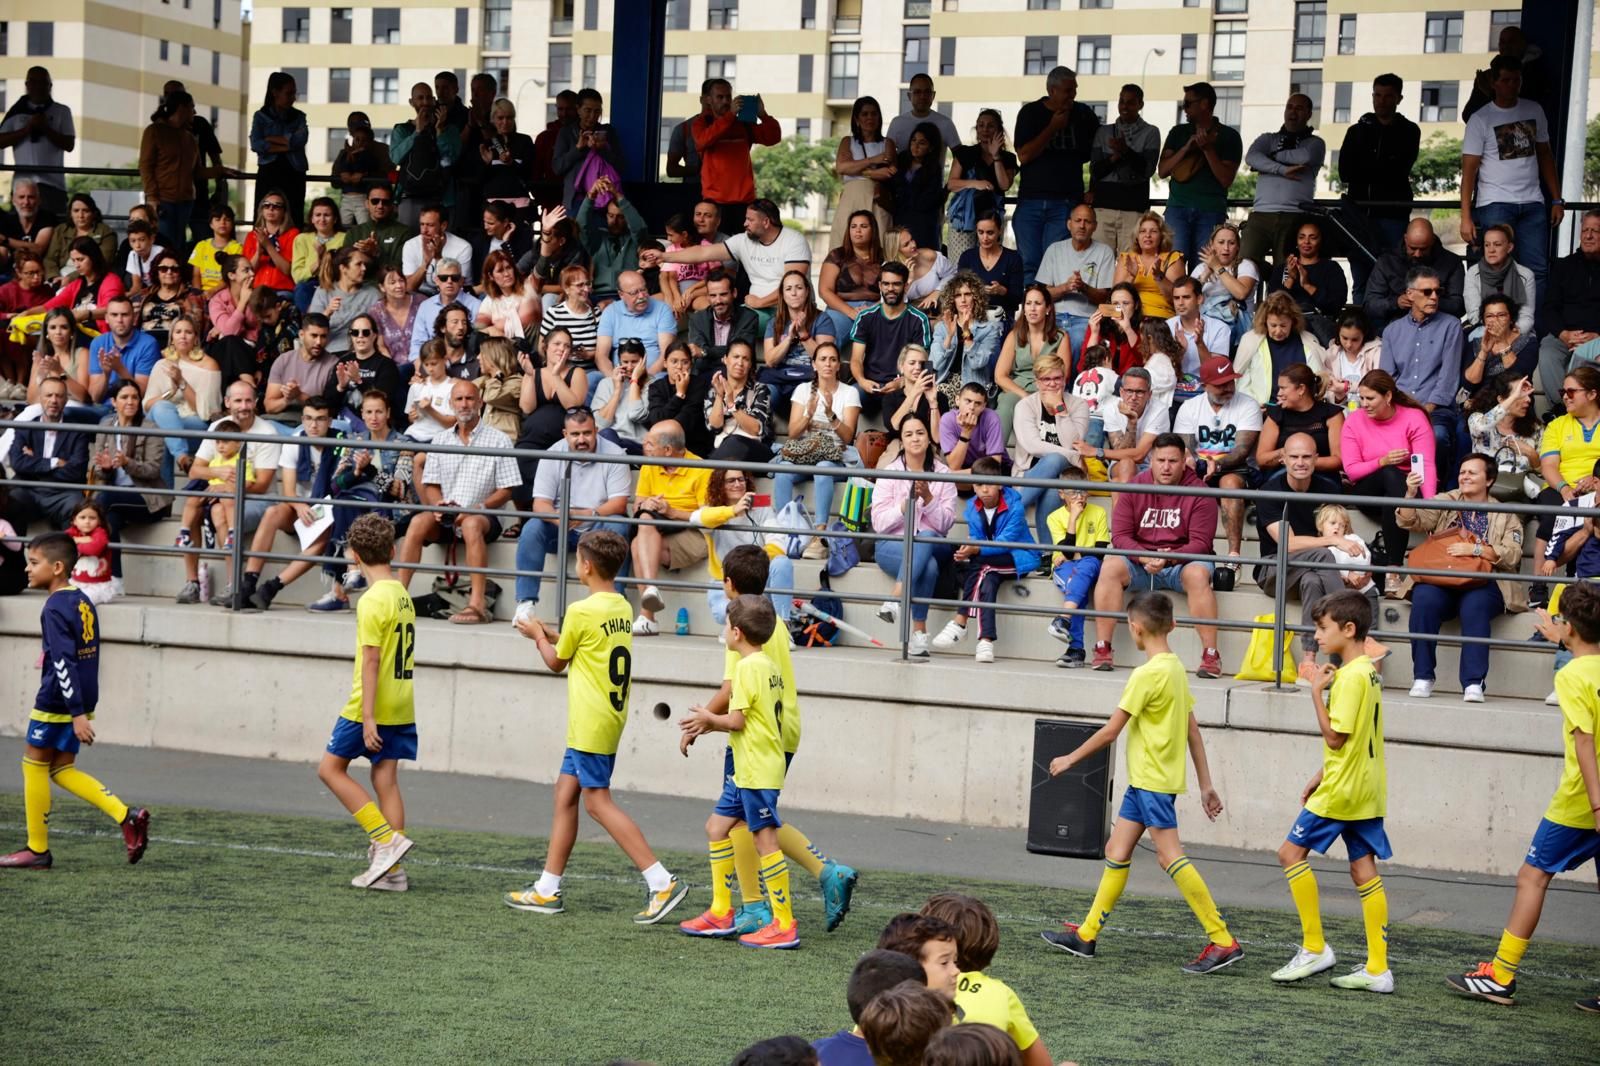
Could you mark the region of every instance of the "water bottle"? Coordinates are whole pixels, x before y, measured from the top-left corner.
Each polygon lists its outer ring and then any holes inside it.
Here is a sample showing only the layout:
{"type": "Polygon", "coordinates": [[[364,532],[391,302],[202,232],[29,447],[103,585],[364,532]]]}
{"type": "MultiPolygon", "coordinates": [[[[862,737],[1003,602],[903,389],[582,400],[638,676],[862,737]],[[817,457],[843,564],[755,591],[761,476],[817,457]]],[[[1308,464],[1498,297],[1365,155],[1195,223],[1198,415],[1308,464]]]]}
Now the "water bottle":
{"type": "Polygon", "coordinates": [[[686,607],[681,607],[677,610],[675,625],[675,635],[684,636],[688,635],[690,631],[689,624],[689,614],[686,607]]]}

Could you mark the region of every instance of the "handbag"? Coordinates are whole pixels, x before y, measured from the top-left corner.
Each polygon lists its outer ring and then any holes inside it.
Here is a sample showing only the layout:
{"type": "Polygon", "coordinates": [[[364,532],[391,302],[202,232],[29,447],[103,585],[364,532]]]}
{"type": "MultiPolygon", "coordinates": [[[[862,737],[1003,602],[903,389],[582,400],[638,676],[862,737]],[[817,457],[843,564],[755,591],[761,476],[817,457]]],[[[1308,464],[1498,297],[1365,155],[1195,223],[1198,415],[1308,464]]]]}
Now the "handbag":
{"type": "Polygon", "coordinates": [[[871,524],[871,507],[874,490],[873,482],[864,478],[852,477],[847,481],[841,499],[839,515],[844,529],[854,532],[863,532],[868,530],[871,524]]]}
{"type": "Polygon", "coordinates": [[[855,445],[863,467],[867,469],[875,469],[889,443],[888,434],[880,430],[868,430],[857,434],[855,445]]]}
{"type": "Polygon", "coordinates": [[[859,547],[855,539],[845,534],[845,527],[843,523],[835,522],[829,528],[834,535],[825,538],[828,548],[828,557],[825,570],[826,576],[837,577],[842,576],[861,562],[859,547]]]}
{"type": "Polygon", "coordinates": [[[825,461],[832,462],[843,462],[843,443],[839,436],[829,428],[814,427],[798,437],[789,438],[780,449],[781,458],[792,464],[802,466],[813,466],[825,461]]]}
{"type": "Polygon", "coordinates": [[[1492,564],[1481,556],[1456,556],[1448,553],[1448,548],[1456,543],[1482,544],[1478,538],[1464,528],[1456,527],[1445,531],[1434,533],[1407,554],[1405,564],[1408,570],[1448,570],[1456,572],[1453,576],[1415,575],[1414,581],[1445,588],[1462,589],[1476,588],[1486,584],[1487,578],[1477,575],[1486,575],[1492,571],[1492,564]]]}
{"type": "Polygon", "coordinates": [[[1252,630],[1251,637],[1240,670],[1235,676],[1236,680],[1255,681],[1276,681],[1289,685],[1296,681],[1298,674],[1292,651],[1292,634],[1286,630],[1282,650],[1282,658],[1277,679],[1273,676],[1271,662],[1275,620],[1274,614],[1261,614],[1253,617],[1257,627],[1252,630]]]}
{"type": "MultiPolygon", "coordinates": [[[[805,505],[798,497],[783,506],[774,517],[774,525],[781,529],[799,529],[810,530],[814,528],[814,523],[805,505]]],[[[786,556],[791,559],[801,559],[806,546],[812,538],[812,534],[788,533],[777,534],[786,556]]]]}
{"type": "Polygon", "coordinates": [[[947,219],[952,230],[960,232],[975,232],[976,216],[976,209],[975,205],[977,190],[970,188],[966,188],[958,191],[951,196],[947,204],[947,219]]]}

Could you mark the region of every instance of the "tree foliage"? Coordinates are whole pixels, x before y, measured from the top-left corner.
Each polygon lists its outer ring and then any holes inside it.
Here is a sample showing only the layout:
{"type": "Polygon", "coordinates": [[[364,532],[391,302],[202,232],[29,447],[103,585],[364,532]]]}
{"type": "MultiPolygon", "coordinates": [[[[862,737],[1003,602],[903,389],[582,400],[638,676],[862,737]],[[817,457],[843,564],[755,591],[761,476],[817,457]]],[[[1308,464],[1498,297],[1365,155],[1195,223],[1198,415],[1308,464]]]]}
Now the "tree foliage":
{"type": "Polygon", "coordinates": [[[1415,194],[1420,195],[1455,192],[1460,188],[1462,139],[1437,131],[1420,148],[1419,155],[1411,175],[1415,194]]]}
{"type": "Polygon", "coordinates": [[[826,145],[809,143],[796,137],[789,137],[772,146],[758,146],[752,150],[752,162],[758,195],[772,200],[782,208],[792,208],[807,201],[812,196],[831,198],[838,189],[839,181],[833,171],[834,149],[826,145]]]}
{"type": "Polygon", "coordinates": [[[1583,179],[1586,196],[1592,199],[1600,194],[1600,115],[1590,120],[1586,128],[1586,137],[1583,172],[1583,179]]]}

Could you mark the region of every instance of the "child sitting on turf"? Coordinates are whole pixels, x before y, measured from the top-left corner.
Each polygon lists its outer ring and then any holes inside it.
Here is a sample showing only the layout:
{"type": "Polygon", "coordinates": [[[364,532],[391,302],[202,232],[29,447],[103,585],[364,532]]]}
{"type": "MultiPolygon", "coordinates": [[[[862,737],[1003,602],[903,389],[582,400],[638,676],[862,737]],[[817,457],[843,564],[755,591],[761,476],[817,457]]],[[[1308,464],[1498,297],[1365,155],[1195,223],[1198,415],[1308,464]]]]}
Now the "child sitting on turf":
{"type": "MultiPolygon", "coordinates": [[[[1573,870],[1600,856],[1600,833],[1596,832],[1596,811],[1600,809],[1600,658],[1600,587],[1588,581],[1567,586],[1561,594],[1561,622],[1554,623],[1554,634],[1575,656],[1556,676],[1556,690],[1562,714],[1564,765],[1559,784],[1536,830],[1518,877],[1514,902],[1493,961],[1480,963],[1476,970],[1445,978],[1454,991],[1508,1006],[1515,1002],[1517,970],[1537,926],[1548,886],[1556,873],[1573,870]]],[[[1574,1004],[1581,1010],[1600,1013],[1600,997],[1590,997],[1574,1004]]]]}
{"type": "Polygon", "coordinates": [[[907,981],[880,994],[871,1001],[863,1012],[860,1024],[861,1031],[876,1066],[922,1066],[926,1047],[936,1033],[951,1024],[951,1006],[948,1000],[933,990],[913,981],[907,981]]]}
{"type": "Polygon", "coordinates": [[[947,1000],[953,1008],[960,971],[957,961],[957,931],[948,923],[938,918],[904,911],[890,920],[880,935],[877,947],[882,950],[898,951],[918,960],[923,966],[927,986],[947,1000]]]}
{"type": "MultiPolygon", "coordinates": [[[[923,1066],[1023,1066],[1024,1059],[1011,1039],[1004,1031],[989,1023],[964,1023],[939,1030],[929,1041],[922,1060],[923,1066]]],[[[1068,1062],[1061,1066],[1073,1066],[1068,1062]]]]}
{"type": "Polygon", "coordinates": [[[752,832],[760,857],[759,879],[772,912],[772,921],[756,931],[737,936],[741,945],[754,948],[789,949],[799,945],[798,929],[793,914],[786,861],[778,843],[777,830],[782,824],[777,807],[786,769],[782,731],[784,680],[775,664],[762,650],[777,628],[777,617],[768,598],[743,594],[730,602],[724,634],[727,649],[741,656],[734,672],[726,714],[711,715],[696,707],[693,715],[679,721],[685,736],[714,730],[728,732],[734,770],[725,777],[724,789],[707,823],[713,894],[711,907],[699,917],[679,924],[681,931],[690,936],[721,938],[737,935],[731,900],[734,865],[733,829],[742,823],[752,832]]]}
{"type": "Polygon", "coordinates": [[[920,914],[946,922],[956,933],[958,977],[955,998],[962,1024],[985,1023],[997,1027],[1014,1042],[1014,1049],[1020,1052],[1021,1066],[1053,1066],[1054,1062],[1017,995],[1003,982],[986,973],[1000,944],[999,928],[993,913],[982,901],[967,895],[952,892],[933,895],[923,906],[920,914]]]}
{"type": "Polygon", "coordinates": [[[874,1066],[872,1056],[860,1032],[861,1017],[866,1008],[879,994],[906,982],[921,983],[925,981],[922,965],[914,958],[900,952],[875,949],[864,954],[857,962],[847,985],[847,1003],[853,1026],[814,1042],[813,1046],[818,1055],[820,1066],[874,1066]]]}
{"type": "Polygon", "coordinates": [[[349,531],[346,554],[359,568],[369,587],[357,604],[357,649],[351,695],[338,719],[318,769],[318,778],[341,802],[369,836],[368,869],[350,882],[354,887],[406,892],[409,878],[397,864],[415,843],[404,835],[404,806],[398,783],[398,759],[416,759],[417,749],[413,686],[415,656],[416,614],[405,588],[391,574],[395,527],[388,519],[374,513],[357,517],[349,531]],[[368,758],[377,804],[348,772],[349,763],[360,757],[368,758]]]}
{"type": "MultiPolygon", "coordinates": [[[[966,543],[955,549],[953,556],[963,588],[963,598],[975,605],[958,613],[931,642],[935,650],[955,648],[966,636],[968,617],[975,613],[979,619],[979,637],[974,658],[979,664],[994,663],[997,634],[994,609],[982,605],[995,603],[1002,581],[1031,573],[1040,563],[1039,553],[1025,549],[985,547],[966,543]]],[[[995,484],[978,483],[966,507],[968,534],[971,539],[1018,543],[1035,543],[1017,490],[995,484]]],[[[970,473],[981,478],[1002,476],[1001,464],[995,457],[986,456],[973,463],[970,473]]]]}
{"type": "Polygon", "coordinates": [[[506,892],[502,900],[513,908],[543,914],[560,914],[564,908],[560,886],[577,834],[579,801],[641,871],[647,885],[646,908],[633,917],[635,924],[654,924],[667,915],[681,900],[688,889],[656,859],[639,827],[612,799],[610,788],[620,737],[627,720],[631,679],[632,607],[615,589],[614,578],[628,558],[628,543],[616,532],[596,530],[584,533],[577,543],[577,575],[590,594],[569,606],[558,633],[531,614],[516,621],[515,627],[534,642],[544,665],[554,673],[568,672],[566,746],[554,791],[554,811],[546,861],[539,879],[520,891],[506,892]]]}
{"type": "Polygon", "coordinates": [[[1331,980],[1334,987],[1391,994],[1395,984],[1387,962],[1388,901],[1374,861],[1393,855],[1383,826],[1386,809],[1386,768],[1381,713],[1381,677],[1363,649],[1373,612],[1373,601],[1360,591],[1346,590],[1324,596],[1312,607],[1317,646],[1342,666],[1321,665],[1312,683],[1312,703],[1324,744],[1323,766],[1303,791],[1303,808],[1278,852],[1302,926],[1302,944],[1289,963],[1271,975],[1275,982],[1295,982],[1332,968],[1337,959],[1325,940],[1319,909],[1316,879],[1307,860],[1311,849],[1325,855],[1335,840],[1343,839],[1364,917],[1368,955],[1365,966],[1331,980]],[[1332,690],[1325,706],[1323,693],[1332,690]]]}
{"type": "MultiPolygon", "coordinates": [[[[1110,540],[1109,519],[1103,506],[1089,503],[1087,493],[1077,489],[1060,489],[1059,493],[1063,506],[1051,512],[1046,521],[1051,543],[1066,550],[1054,553],[1051,575],[1053,582],[1063,596],[1063,606],[1070,612],[1090,600],[1101,568],[1101,556],[1070,550],[1076,548],[1109,546],[1110,540]]],[[[1083,639],[1084,619],[1079,613],[1051,619],[1048,630],[1051,636],[1069,646],[1056,662],[1058,666],[1071,669],[1083,668],[1086,656],[1083,639]]],[[[1080,467],[1067,465],[1059,475],[1065,480],[1087,480],[1086,472],[1080,467]]]]}
{"type": "Polygon", "coordinates": [[[1075,956],[1093,958],[1099,933],[1125,887],[1135,847],[1148,829],[1154,843],[1157,858],[1205,929],[1210,941],[1183,972],[1207,974],[1242,959],[1243,949],[1229,931],[1203,879],[1183,851],[1177,828],[1174,798],[1186,790],[1185,751],[1192,757],[1200,789],[1202,809],[1212,821],[1222,812],[1222,801],[1213,787],[1198,723],[1192,714],[1194,702],[1182,663],[1169,647],[1168,636],[1174,627],[1172,601],[1162,592],[1140,592],[1133,597],[1127,608],[1129,630],[1148,660],[1133,672],[1108,723],[1072,752],[1052,760],[1048,772],[1055,777],[1113,742],[1131,724],[1126,747],[1129,785],[1106,851],[1105,869],[1092,905],[1082,924],[1065,923],[1066,932],[1043,932],[1045,941],[1075,956]]]}

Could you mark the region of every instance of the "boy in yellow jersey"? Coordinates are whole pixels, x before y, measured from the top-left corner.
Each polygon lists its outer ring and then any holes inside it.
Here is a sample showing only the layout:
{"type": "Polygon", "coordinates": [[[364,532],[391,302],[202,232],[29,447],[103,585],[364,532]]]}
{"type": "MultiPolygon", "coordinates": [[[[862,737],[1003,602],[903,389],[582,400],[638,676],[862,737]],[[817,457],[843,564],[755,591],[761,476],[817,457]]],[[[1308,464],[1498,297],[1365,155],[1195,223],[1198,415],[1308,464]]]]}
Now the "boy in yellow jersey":
{"type": "Polygon", "coordinates": [[[998,924],[991,909],[980,900],[964,894],[949,892],[931,896],[920,911],[922,915],[944,921],[956,934],[956,962],[959,968],[954,1000],[960,1024],[986,1023],[1004,1032],[1021,1052],[1021,1066],[1054,1066],[1055,1061],[1042,1041],[1026,1010],[1014,991],[1002,981],[986,973],[1000,944],[998,924]]]}
{"type": "Polygon", "coordinates": [[[1052,761],[1048,771],[1055,777],[1113,742],[1130,723],[1127,751],[1129,785],[1107,848],[1105,867],[1091,910],[1081,924],[1065,922],[1066,932],[1043,932],[1045,941],[1071,954],[1092,959],[1101,928],[1126,885],[1134,849],[1148,828],[1161,866],[1173,880],[1211,939],[1200,954],[1181,969],[1190,974],[1207,974],[1241,959],[1244,951],[1228,929],[1201,876],[1184,853],[1177,831],[1174,797],[1186,790],[1185,753],[1192,757],[1206,815],[1214,821],[1224,807],[1212,784],[1199,726],[1192,713],[1194,702],[1182,663],[1170,649],[1167,638],[1174,626],[1172,601],[1161,592],[1135,594],[1127,609],[1130,632],[1148,660],[1133,672],[1108,723],[1075,750],[1052,761]]]}
{"type": "Polygon", "coordinates": [[[1278,852],[1302,926],[1302,944],[1289,962],[1271,975],[1274,982],[1295,982],[1332,968],[1337,957],[1324,938],[1316,880],[1307,860],[1310,851],[1326,854],[1335,840],[1343,839],[1366,926],[1367,963],[1331,981],[1334,987],[1388,994],[1395,989],[1387,958],[1388,906],[1375,861],[1393,856],[1383,823],[1386,812],[1386,766],[1381,711],[1381,676],[1364,650],[1372,617],[1371,601],[1361,592],[1347,590],[1326,595],[1312,606],[1316,643],[1325,655],[1342,663],[1338,669],[1324,663],[1313,677],[1312,701],[1324,744],[1323,766],[1302,791],[1303,808],[1278,852]]]}
{"type": "MultiPolygon", "coordinates": [[[[1505,1005],[1514,1003],[1518,967],[1539,920],[1546,892],[1553,876],[1600,858],[1600,835],[1597,831],[1596,811],[1600,811],[1600,687],[1600,586],[1586,581],[1565,587],[1560,599],[1561,613],[1545,636],[1563,643],[1575,656],[1556,676],[1555,685],[1562,713],[1564,764],[1560,782],[1534,835],[1518,877],[1514,902],[1494,959],[1465,974],[1446,976],[1447,983],[1456,992],[1505,1005]]],[[[1580,1010],[1600,1013],[1600,999],[1592,998],[1575,1003],[1580,1010]]]]}
{"type": "Polygon", "coordinates": [[[364,514],[351,523],[345,556],[355,562],[369,586],[357,606],[357,641],[351,694],[335,727],[318,769],[319,779],[343,804],[369,836],[369,868],[351,881],[353,887],[406,892],[409,880],[397,863],[415,844],[404,833],[404,806],[398,783],[398,760],[416,758],[417,746],[412,679],[415,660],[416,614],[405,588],[391,574],[395,527],[379,514],[364,514]],[[369,759],[376,804],[347,770],[352,760],[364,756],[369,759]]]}
{"type": "MultiPolygon", "coordinates": [[[[1061,489],[1058,493],[1063,505],[1048,515],[1047,527],[1051,543],[1064,548],[1106,546],[1111,542],[1109,521],[1105,508],[1089,502],[1087,494],[1080,490],[1061,489]]],[[[1051,556],[1051,578],[1063,597],[1063,609],[1070,611],[1092,601],[1093,589],[1101,567],[1101,556],[1064,550],[1051,556]]],[[[1085,667],[1084,616],[1079,613],[1050,620],[1048,633],[1069,647],[1056,661],[1057,666],[1070,669],[1085,667]]],[[[1062,479],[1073,481],[1088,480],[1084,469],[1069,464],[1058,474],[1062,479]]]]}
{"type": "MultiPolygon", "coordinates": [[[[785,824],[777,827],[778,842],[787,859],[800,865],[818,879],[825,904],[826,930],[830,932],[840,925],[849,911],[853,892],[859,876],[855,869],[827,858],[795,825],[785,824]]],[[[740,935],[761,929],[773,919],[761,889],[755,842],[747,826],[735,826],[731,833],[736,873],[742,901],[735,913],[735,924],[740,935]]],[[[783,679],[783,712],[782,729],[786,771],[798,749],[801,735],[800,715],[787,627],[778,625],[762,650],[775,663],[783,679]]],[[[766,552],[753,545],[740,545],[730,550],[722,560],[724,592],[730,601],[741,595],[765,595],[770,561],[766,552]]],[[[695,715],[720,715],[726,712],[739,653],[727,649],[723,685],[703,709],[696,710],[695,715]]],[[[733,775],[732,747],[725,750],[724,781],[733,775]]],[[[679,751],[686,756],[696,734],[682,733],[679,751]]]]}
{"type": "Polygon", "coordinates": [[[799,947],[798,925],[793,916],[787,865],[778,842],[779,816],[777,806],[786,768],[782,733],[784,678],[763,649],[778,626],[775,611],[766,596],[742,595],[730,601],[725,630],[726,648],[739,654],[726,713],[711,716],[701,708],[679,722],[684,734],[696,736],[708,731],[727,731],[734,768],[706,825],[709,842],[713,895],[711,907],[697,918],[679,924],[681,931],[691,936],[723,938],[737,936],[742,947],[786,949],[799,947]],[[738,935],[731,899],[735,854],[730,834],[741,823],[753,834],[760,856],[759,878],[773,917],[770,923],[754,932],[738,935]]]}
{"type": "Polygon", "coordinates": [[[628,557],[628,544],[621,535],[605,529],[583,533],[577,544],[577,574],[590,594],[569,606],[558,634],[531,615],[518,621],[515,628],[534,641],[545,666],[556,674],[568,670],[568,721],[565,750],[555,787],[553,820],[545,866],[538,880],[521,890],[504,893],[503,901],[513,908],[543,914],[563,913],[561,881],[577,835],[579,801],[641,871],[647,886],[646,907],[632,918],[640,925],[660,922],[681,900],[688,889],[657,860],[638,825],[612,799],[610,788],[617,752],[630,709],[632,611],[626,599],[615,591],[614,579],[628,557]]]}

